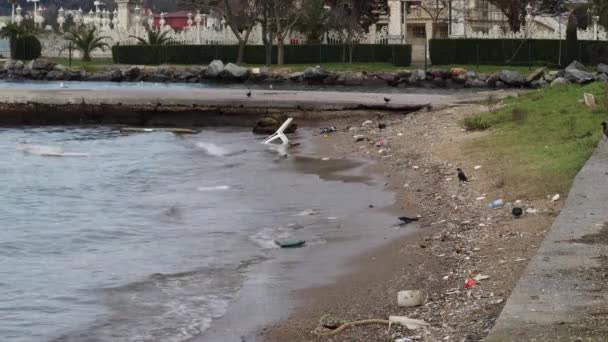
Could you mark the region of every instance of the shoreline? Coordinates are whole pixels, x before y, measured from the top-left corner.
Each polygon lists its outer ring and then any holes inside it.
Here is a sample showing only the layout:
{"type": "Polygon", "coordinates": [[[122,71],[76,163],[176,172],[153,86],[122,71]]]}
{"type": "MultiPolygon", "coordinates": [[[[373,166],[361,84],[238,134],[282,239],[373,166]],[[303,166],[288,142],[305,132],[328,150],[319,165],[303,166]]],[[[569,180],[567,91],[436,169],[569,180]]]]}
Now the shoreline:
{"type": "Polygon", "coordinates": [[[398,206],[409,216],[421,213],[422,219],[414,235],[398,239],[352,260],[355,270],[330,285],[297,291],[291,295],[301,303],[291,313],[288,319],[273,324],[258,332],[261,341],[366,341],[393,340],[403,337],[418,341],[481,339],[488,333],[524,268],[537,249],[561,204],[525,203],[530,206],[546,206],[550,209],[544,214],[533,215],[514,221],[508,210],[493,210],[484,207],[487,203],[475,200],[484,194],[491,202],[500,192],[491,181],[492,165],[483,165],[483,160],[473,160],[460,151],[457,142],[475,135],[460,132],[458,119],[484,109],[476,105],[433,112],[412,114],[404,119],[370,112],[368,117],[374,121],[371,129],[359,128],[363,118],[329,120],[328,125],[335,125],[340,131],[328,137],[328,157],[344,155],[366,156],[380,163],[388,180],[387,188],[396,192],[398,206]],[[431,324],[427,329],[412,331],[402,327],[394,327],[389,334],[383,325],[350,328],[332,339],[315,336],[314,331],[327,333],[328,329],[319,329],[319,319],[329,313],[338,320],[387,319],[390,314],[422,319],[431,324]],[[420,289],[428,295],[427,305],[413,308],[397,308],[397,291],[420,289]],[[465,167],[475,183],[460,187],[455,174],[456,165],[465,167]],[[469,291],[463,288],[465,279],[481,274],[491,277],[469,291]],[[352,135],[365,134],[372,142],[353,143],[352,135]],[[373,146],[379,137],[387,137],[387,144],[381,148],[373,146]],[[374,129],[378,122],[385,122],[389,128],[381,131],[374,129]],[[472,170],[476,162],[484,167],[478,171],[472,170]]]}

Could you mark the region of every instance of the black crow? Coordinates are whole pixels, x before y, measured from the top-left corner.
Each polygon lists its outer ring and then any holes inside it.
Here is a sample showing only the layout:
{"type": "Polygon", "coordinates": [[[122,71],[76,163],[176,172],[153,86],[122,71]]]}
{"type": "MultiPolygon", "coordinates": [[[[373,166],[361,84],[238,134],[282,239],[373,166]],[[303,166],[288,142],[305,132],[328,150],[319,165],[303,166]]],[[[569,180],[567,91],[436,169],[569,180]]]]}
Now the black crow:
{"type": "Polygon", "coordinates": [[[411,218],[404,216],[403,217],[399,217],[399,220],[403,222],[404,224],[408,224],[412,222],[415,222],[419,220],[418,218],[411,218]]]}
{"type": "Polygon", "coordinates": [[[383,123],[379,123],[378,126],[379,130],[380,128],[381,130],[386,128],[387,126],[387,125],[383,123]]]}
{"type": "Polygon", "coordinates": [[[523,211],[522,208],[516,207],[512,209],[512,214],[517,218],[521,217],[523,215],[523,211]]]}
{"type": "Polygon", "coordinates": [[[248,91],[246,95],[249,99],[252,95],[252,92],[250,91],[248,91]]]}
{"type": "Polygon", "coordinates": [[[457,168],[458,173],[458,177],[461,184],[462,183],[468,182],[468,178],[460,168],[457,168]]]}
{"type": "Polygon", "coordinates": [[[603,133],[604,133],[606,139],[608,139],[608,123],[604,122],[602,122],[603,129],[603,133]]]}
{"type": "Polygon", "coordinates": [[[391,100],[391,98],[385,97],[384,96],[384,100],[387,105],[391,100]]]}

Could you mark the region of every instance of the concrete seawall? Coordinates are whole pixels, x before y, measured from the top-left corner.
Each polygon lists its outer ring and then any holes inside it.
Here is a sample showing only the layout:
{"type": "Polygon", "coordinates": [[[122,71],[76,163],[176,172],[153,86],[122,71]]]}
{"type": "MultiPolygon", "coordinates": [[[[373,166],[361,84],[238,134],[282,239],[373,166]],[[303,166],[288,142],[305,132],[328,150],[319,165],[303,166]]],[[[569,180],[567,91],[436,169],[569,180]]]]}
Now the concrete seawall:
{"type": "Polygon", "coordinates": [[[376,93],[361,93],[326,91],[291,91],[253,90],[250,98],[246,96],[247,89],[207,89],[178,87],[172,88],[131,87],[93,90],[92,89],[60,88],[58,83],[49,83],[47,89],[25,89],[8,84],[0,85],[0,125],[50,125],[73,124],[184,125],[198,126],[205,125],[248,124],[267,114],[287,113],[300,118],[315,119],[315,113],[322,111],[348,111],[375,110],[401,113],[405,114],[425,108],[445,107],[458,101],[455,95],[418,94],[393,94],[387,95],[392,100],[387,104],[384,100],[385,95],[376,93]]]}

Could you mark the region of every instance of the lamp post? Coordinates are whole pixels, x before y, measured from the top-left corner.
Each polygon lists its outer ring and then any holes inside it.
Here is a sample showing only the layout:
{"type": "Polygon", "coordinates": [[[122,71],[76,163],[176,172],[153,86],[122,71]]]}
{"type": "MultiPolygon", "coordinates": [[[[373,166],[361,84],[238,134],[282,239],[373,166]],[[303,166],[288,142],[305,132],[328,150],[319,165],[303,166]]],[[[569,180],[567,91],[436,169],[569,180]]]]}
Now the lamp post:
{"type": "Polygon", "coordinates": [[[27,0],[28,4],[30,2],[34,3],[34,18],[33,16],[34,21],[37,25],[38,22],[37,17],[38,12],[37,14],[38,7],[37,9],[37,3],[41,0],[27,0]]]}
{"type": "Polygon", "coordinates": [[[63,8],[61,7],[59,10],[58,18],[57,19],[57,24],[58,22],[60,32],[63,32],[63,26],[65,22],[65,18],[64,14],[65,12],[63,8]]]}
{"type": "Polygon", "coordinates": [[[22,11],[22,9],[19,4],[16,9],[16,14],[15,21],[19,26],[22,23],[23,19],[23,17],[21,13],[22,11]]]}

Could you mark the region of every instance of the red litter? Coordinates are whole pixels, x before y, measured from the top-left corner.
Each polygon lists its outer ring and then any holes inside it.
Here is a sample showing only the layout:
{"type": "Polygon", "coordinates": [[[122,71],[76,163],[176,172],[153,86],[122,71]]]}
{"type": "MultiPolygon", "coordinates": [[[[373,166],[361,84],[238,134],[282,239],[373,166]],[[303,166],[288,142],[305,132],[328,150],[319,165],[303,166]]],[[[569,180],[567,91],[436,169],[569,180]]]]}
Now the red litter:
{"type": "Polygon", "coordinates": [[[475,280],[471,278],[470,278],[466,280],[464,286],[465,289],[470,288],[474,288],[477,284],[475,280]]]}

